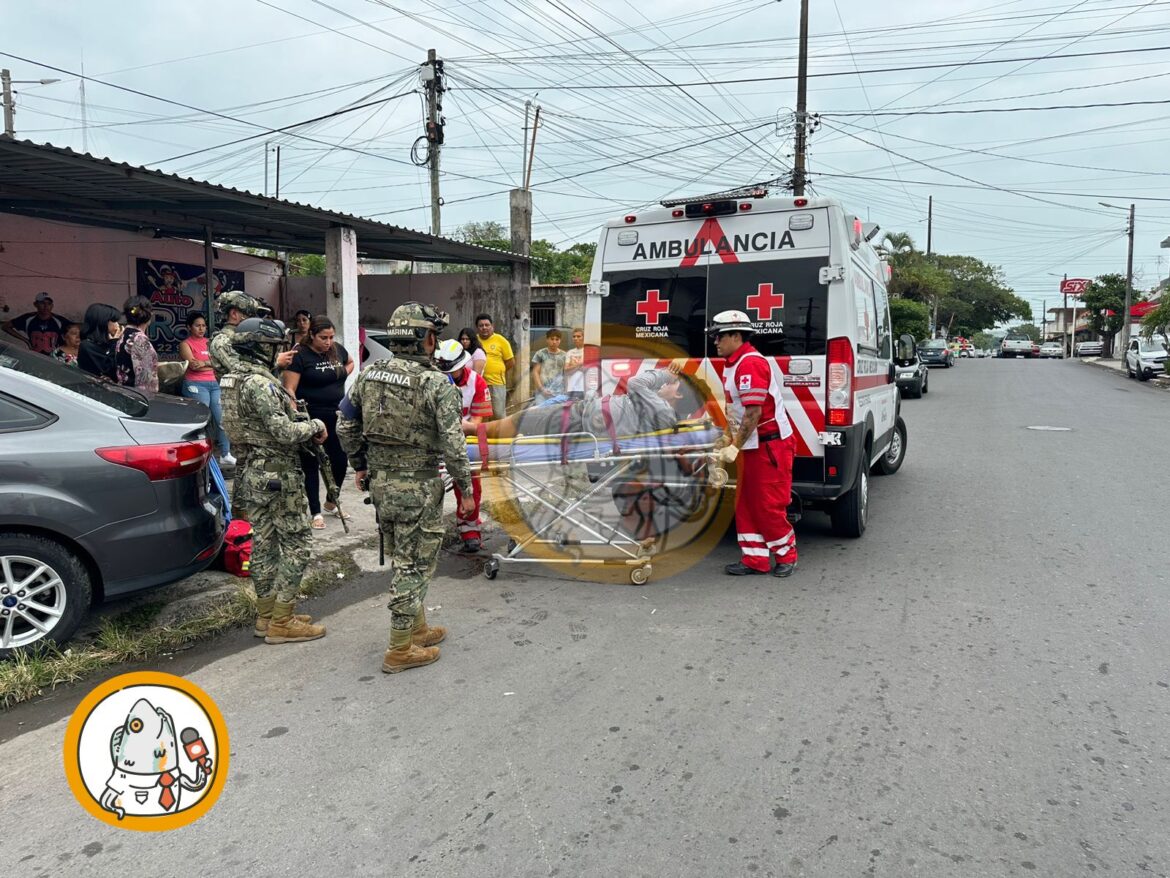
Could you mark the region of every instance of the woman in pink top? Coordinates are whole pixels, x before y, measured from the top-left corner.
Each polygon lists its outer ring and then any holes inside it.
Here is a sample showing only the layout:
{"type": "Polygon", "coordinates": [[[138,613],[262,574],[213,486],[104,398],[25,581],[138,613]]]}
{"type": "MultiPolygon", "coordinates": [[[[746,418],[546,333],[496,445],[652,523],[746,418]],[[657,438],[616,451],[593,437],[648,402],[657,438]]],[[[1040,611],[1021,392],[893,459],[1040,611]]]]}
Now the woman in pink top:
{"type": "Polygon", "coordinates": [[[220,389],[210,362],[206,319],[201,313],[191,312],[187,317],[188,337],[180,345],[180,356],[188,364],[181,387],[183,397],[201,402],[210,409],[217,432],[216,442],[221,464],[234,467],[236,460],[230,453],[230,442],[222,426],[222,412],[220,400],[220,389]]]}

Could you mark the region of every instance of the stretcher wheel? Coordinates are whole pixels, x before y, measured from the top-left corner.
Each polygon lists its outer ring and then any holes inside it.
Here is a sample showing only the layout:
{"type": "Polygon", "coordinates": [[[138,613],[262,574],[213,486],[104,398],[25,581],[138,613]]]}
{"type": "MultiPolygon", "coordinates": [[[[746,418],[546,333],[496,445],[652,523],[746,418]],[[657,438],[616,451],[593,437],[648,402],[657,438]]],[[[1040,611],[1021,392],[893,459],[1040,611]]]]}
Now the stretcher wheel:
{"type": "Polygon", "coordinates": [[[485,563],[483,572],[485,577],[489,580],[495,580],[499,571],[499,563],[495,558],[485,563]]]}
{"type": "Polygon", "coordinates": [[[646,565],[642,567],[633,568],[630,572],[630,579],[632,584],[640,586],[646,584],[649,580],[652,569],[651,565],[646,565]]]}

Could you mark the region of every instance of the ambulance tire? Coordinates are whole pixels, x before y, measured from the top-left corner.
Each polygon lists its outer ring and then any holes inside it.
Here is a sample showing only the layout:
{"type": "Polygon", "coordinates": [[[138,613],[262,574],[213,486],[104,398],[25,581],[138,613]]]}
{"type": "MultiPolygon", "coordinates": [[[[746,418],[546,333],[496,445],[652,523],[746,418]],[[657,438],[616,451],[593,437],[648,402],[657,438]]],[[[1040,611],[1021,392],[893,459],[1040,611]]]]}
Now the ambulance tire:
{"type": "Polygon", "coordinates": [[[905,459],[907,444],[907,430],[904,420],[899,416],[896,420],[894,431],[888,448],[873,466],[873,475],[893,475],[899,470],[905,459]]]}
{"type": "MultiPolygon", "coordinates": [[[[835,502],[831,509],[830,514],[833,532],[839,536],[851,538],[860,538],[866,529],[868,510],[869,469],[863,462],[858,468],[858,473],[852,488],[835,502]]],[[[865,453],[868,459],[869,450],[867,446],[865,453]]]]}

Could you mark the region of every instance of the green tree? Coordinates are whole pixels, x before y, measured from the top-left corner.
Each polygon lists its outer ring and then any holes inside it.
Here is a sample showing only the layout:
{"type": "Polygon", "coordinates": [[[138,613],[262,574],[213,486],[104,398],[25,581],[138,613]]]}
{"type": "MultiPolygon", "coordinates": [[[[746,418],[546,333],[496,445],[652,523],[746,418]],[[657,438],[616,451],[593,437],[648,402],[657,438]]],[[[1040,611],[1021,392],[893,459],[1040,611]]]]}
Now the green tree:
{"type": "Polygon", "coordinates": [[[939,323],[949,334],[968,337],[1014,318],[1030,318],[1032,313],[1031,304],[1017,296],[1006,284],[1001,269],[969,256],[937,255],[935,264],[951,278],[950,292],[939,304],[939,323]]]}
{"type": "Polygon", "coordinates": [[[907,253],[915,251],[913,239],[907,232],[887,232],[875,248],[886,257],[898,253],[907,253]]]}
{"type": "Polygon", "coordinates": [[[1086,319],[1092,330],[1105,340],[1104,357],[1112,357],[1114,336],[1120,331],[1124,323],[1124,307],[1126,284],[1124,275],[1115,273],[1101,275],[1089,282],[1081,298],[1086,315],[1086,319]]]}
{"type": "Polygon", "coordinates": [[[544,240],[537,240],[532,243],[532,253],[534,282],[549,284],[575,284],[587,282],[591,272],[597,244],[590,242],[573,244],[564,251],[558,251],[554,245],[544,240]]]}
{"type": "Polygon", "coordinates": [[[1041,331],[1034,323],[1021,323],[1009,329],[1009,333],[1015,335],[1023,335],[1027,337],[1035,343],[1041,343],[1041,331]]]}
{"type": "Polygon", "coordinates": [[[918,341],[925,339],[929,333],[929,309],[924,303],[908,299],[891,299],[890,304],[890,310],[894,339],[898,338],[903,334],[908,334],[918,341]]]}
{"type": "Polygon", "coordinates": [[[998,346],[998,342],[996,337],[984,331],[981,331],[974,334],[971,338],[972,343],[977,349],[992,350],[998,346]]]}

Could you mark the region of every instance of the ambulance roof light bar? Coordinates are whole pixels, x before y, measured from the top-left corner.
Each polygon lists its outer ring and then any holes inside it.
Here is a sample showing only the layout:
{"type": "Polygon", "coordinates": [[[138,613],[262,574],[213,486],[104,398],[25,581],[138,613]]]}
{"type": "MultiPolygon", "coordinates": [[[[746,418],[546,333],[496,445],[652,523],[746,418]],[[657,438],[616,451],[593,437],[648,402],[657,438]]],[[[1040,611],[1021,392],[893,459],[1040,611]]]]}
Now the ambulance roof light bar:
{"type": "Polygon", "coordinates": [[[759,186],[748,186],[705,195],[660,201],[660,205],[664,207],[676,207],[690,204],[742,198],[763,198],[767,196],[768,188],[759,186]]]}

